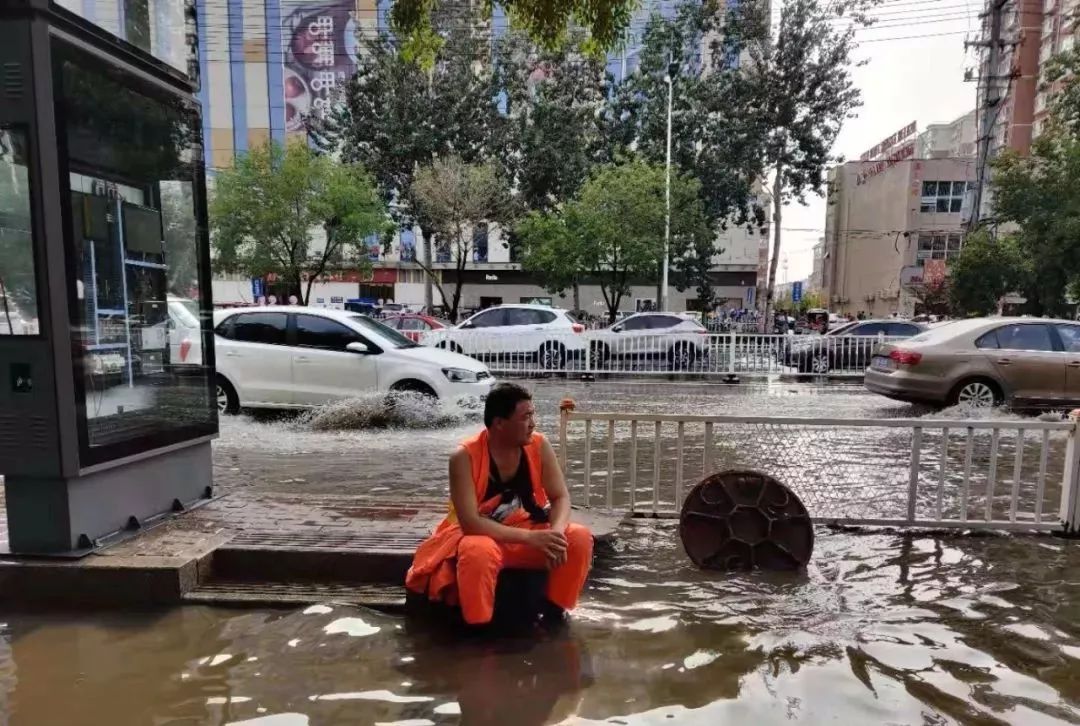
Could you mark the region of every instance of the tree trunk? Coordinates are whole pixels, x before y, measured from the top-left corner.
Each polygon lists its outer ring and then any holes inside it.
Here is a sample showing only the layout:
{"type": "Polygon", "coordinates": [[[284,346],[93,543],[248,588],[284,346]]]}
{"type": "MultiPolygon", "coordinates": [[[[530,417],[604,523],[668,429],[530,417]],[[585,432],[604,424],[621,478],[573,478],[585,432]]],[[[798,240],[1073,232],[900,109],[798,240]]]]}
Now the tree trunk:
{"type": "MultiPolygon", "coordinates": [[[[427,270],[432,270],[431,243],[430,233],[421,227],[421,237],[422,243],[421,258],[427,270]]],[[[431,273],[426,273],[424,284],[424,304],[428,315],[433,315],[433,286],[431,273]]]]}
{"type": "Polygon", "coordinates": [[[776,166],[773,187],[773,216],[772,221],[774,236],[774,242],[772,256],[769,265],[764,316],[764,332],[768,332],[772,324],[771,320],[773,307],[776,272],[779,258],[781,243],[782,201],[782,184],[783,164],[778,161],[776,166]]]}
{"type": "Polygon", "coordinates": [[[575,311],[581,311],[580,292],[580,285],[576,281],[573,285],[573,305],[575,311]]]}

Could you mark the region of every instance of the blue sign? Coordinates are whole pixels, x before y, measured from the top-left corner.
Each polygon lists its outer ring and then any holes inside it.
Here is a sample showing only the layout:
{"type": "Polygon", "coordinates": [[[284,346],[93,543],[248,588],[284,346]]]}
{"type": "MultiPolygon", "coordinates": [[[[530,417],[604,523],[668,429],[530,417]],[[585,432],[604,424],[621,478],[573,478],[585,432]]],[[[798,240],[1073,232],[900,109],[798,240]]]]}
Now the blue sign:
{"type": "Polygon", "coordinates": [[[262,278],[251,278],[251,286],[253,298],[255,301],[264,296],[265,289],[264,288],[264,283],[262,278]]]}
{"type": "Polygon", "coordinates": [[[794,303],[798,303],[802,301],[803,295],[803,281],[797,281],[792,284],[792,300],[794,303]]]}

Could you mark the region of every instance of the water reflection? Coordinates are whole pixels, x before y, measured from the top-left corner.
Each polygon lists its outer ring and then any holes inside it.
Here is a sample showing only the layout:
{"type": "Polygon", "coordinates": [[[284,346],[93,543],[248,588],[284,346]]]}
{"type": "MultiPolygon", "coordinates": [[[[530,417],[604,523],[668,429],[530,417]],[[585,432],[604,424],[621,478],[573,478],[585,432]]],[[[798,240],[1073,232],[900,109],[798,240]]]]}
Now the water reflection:
{"type": "Polygon", "coordinates": [[[364,724],[591,724],[842,722],[854,724],[1079,723],[1080,593],[1072,575],[1080,565],[1077,544],[1046,537],[906,537],[819,532],[814,560],[804,574],[702,573],[687,563],[670,523],[644,522],[626,528],[614,551],[597,564],[581,608],[567,631],[537,640],[464,640],[386,615],[331,603],[289,612],[245,612],[192,608],[142,615],[5,615],[0,651],[0,678],[13,724],[364,724]]]}

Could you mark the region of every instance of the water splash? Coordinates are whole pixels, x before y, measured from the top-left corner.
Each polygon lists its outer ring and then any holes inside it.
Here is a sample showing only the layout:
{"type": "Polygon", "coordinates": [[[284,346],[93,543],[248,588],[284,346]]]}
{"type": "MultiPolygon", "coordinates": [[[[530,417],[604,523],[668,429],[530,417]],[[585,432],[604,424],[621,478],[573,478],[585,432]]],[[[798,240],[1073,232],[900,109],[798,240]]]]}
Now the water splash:
{"type": "Polygon", "coordinates": [[[341,400],[314,409],[300,416],[294,424],[299,428],[318,432],[380,428],[419,429],[446,428],[460,424],[471,418],[478,418],[478,412],[450,402],[439,400],[414,392],[394,392],[389,394],[373,393],[341,400]]]}

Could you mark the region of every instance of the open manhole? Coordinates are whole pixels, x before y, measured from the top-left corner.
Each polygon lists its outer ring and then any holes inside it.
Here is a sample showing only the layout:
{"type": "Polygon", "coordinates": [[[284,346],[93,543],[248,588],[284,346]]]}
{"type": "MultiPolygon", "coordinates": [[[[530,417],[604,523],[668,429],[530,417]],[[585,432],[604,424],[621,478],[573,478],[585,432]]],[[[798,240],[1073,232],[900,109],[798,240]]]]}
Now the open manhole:
{"type": "Polygon", "coordinates": [[[793,492],[773,477],[756,471],[730,470],[708,476],[691,490],[684,502],[680,519],[680,536],[688,556],[698,567],[722,570],[748,569],[789,570],[805,567],[811,557],[814,539],[813,524],[803,504],[793,492]]]}

